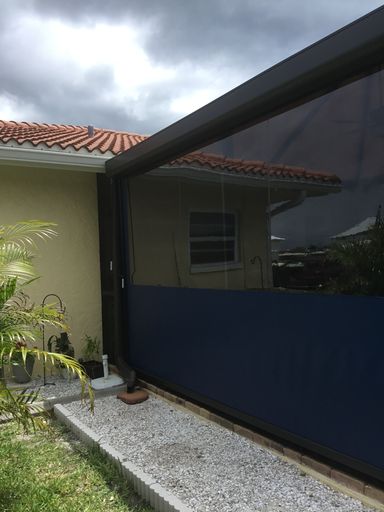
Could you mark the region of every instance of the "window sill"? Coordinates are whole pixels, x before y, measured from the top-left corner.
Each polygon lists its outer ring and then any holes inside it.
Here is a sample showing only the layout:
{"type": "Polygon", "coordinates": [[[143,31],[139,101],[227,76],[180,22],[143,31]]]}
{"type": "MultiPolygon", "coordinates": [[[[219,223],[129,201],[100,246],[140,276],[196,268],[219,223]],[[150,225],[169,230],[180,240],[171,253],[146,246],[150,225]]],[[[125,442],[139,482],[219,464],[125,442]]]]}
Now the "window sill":
{"type": "Polygon", "coordinates": [[[227,263],[229,264],[201,265],[195,265],[190,268],[190,273],[193,274],[199,273],[216,272],[222,272],[241,269],[244,267],[241,263],[227,263]]]}

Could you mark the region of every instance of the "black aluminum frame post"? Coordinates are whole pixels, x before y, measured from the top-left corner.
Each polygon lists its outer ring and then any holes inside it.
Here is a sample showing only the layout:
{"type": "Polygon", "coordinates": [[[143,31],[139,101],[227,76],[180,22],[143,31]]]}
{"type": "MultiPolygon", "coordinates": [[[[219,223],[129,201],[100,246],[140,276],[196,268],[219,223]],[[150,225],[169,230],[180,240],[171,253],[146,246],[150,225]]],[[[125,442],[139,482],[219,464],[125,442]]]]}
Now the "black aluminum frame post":
{"type": "Polygon", "coordinates": [[[112,179],[103,174],[97,174],[99,230],[99,239],[102,303],[103,344],[104,350],[108,355],[110,362],[116,364],[121,351],[121,347],[126,337],[126,321],[124,312],[126,302],[125,289],[127,285],[128,268],[127,253],[127,228],[125,218],[126,210],[124,194],[124,181],[118,178],[112,179]]]}

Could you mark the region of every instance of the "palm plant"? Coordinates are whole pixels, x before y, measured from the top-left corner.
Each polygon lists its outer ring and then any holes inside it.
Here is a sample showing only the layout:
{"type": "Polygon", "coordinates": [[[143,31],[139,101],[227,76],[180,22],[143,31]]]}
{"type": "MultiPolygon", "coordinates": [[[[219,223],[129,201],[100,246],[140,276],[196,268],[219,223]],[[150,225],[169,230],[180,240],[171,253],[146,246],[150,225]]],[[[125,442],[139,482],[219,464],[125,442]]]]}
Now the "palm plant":
{"type": "MultiPolygon", "coordinates": [[[[34,251],[36,247],[36,240],[47,240],[57,235],[54,229],[54,224],[38,221],[28,221],[10,225],[0,225],[0,369],[3,369],[4,363],[16,357],[25,363],[28,353],[47,363],[57,363],[71,371],[79,377],[83,397],[87,388],[92,410],[93,406],[93,393],[86,376],[81,366],[75,359],[60,353],[43,351],[33,346],[39,337],[42,325],[51,325],[66,330],[63,314],[52,305],[38,306],[31,303],[28,296],[25,292],[25,287],[38,278],[33,263],[34,251]]],[[[35,391],[10,390],[3,376],[0,380],[0,415],[14,419],[27,430],[31,428],[43,428],[45,424],[43,417],[35,413],[42,413],[42,409],[37,403],[39,394],[35,391]]]]}

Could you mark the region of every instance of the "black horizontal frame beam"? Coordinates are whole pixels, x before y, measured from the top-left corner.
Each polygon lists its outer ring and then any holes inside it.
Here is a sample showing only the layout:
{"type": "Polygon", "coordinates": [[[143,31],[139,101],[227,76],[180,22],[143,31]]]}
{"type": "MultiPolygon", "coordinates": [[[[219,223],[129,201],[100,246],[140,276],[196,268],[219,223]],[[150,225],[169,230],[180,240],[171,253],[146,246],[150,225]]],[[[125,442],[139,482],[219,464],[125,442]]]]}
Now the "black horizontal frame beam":
{"type": "Polygon", "coordinates": [[[178,157],[286,110],[332,90],[383,64],[384,58],[384,7],[381,7],[276,65],[186,117],[157,133],[138,145],[106,162],[106,171],[108,176],[134,176],[149,171],[178,157]]]}

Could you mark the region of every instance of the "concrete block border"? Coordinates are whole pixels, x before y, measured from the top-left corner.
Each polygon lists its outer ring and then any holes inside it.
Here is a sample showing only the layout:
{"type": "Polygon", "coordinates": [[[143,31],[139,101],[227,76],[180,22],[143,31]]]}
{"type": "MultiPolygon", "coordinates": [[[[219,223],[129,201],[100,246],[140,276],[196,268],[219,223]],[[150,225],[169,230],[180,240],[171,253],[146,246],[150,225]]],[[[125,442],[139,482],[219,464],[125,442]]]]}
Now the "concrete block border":
{"type": "Polygon", "coordinates": [[[155,509],[156,512],[193,512],[186,506],[175,496],[166,490],[154,479],[142,471],[128,460],[125,456],[112,447],[93,431],[76,418],[63,404],[54,404],[53,409],[54,415],[60,422],[64,424],[78,437],[87,445],[93,447],[98,447],[103,454],[118,467],[123,477],[131,482],[136,492],[155,509]]]}
{"type": "Polygon", "coordinates": [[[300,470],[310,475],[331,487],[360,501],[365,504],[384,512],[384,488],[377,488],[368,483],[361,480],[299,452],[269,438],[242,426],[232,422],[197,405],[145,381],[140,379],[137,383],[141,386],[157,396],[181,407],[205,419],[213,422],[250,440],[265,448],[269,449],[282,458],[300,467],[300,470]]]}
{"type": "MultiPolygon", "coordinates": [[[[74,401],[77,401],[81,399],[81,391],[74,394],[60,397],[48,398],[42,401],[43,406],[47,410],[53,409],[54,405],[59,404],[63,404],[70,403],[74,401]]],[[[93,390],[94,395],[95,399],[100,397],[112,395],[126,390],[126,383],[118,386],[113,387],[99,390],[93,390]]],[[[86,392],[84,396],[86,398],[86,392]]]]}

